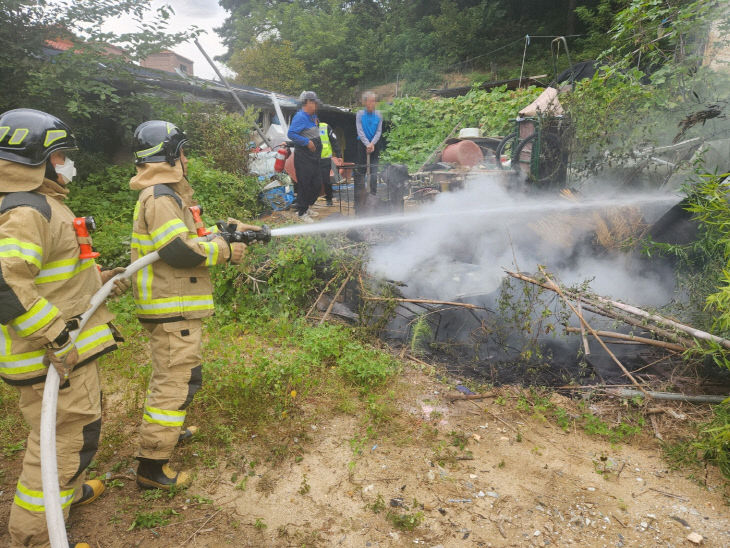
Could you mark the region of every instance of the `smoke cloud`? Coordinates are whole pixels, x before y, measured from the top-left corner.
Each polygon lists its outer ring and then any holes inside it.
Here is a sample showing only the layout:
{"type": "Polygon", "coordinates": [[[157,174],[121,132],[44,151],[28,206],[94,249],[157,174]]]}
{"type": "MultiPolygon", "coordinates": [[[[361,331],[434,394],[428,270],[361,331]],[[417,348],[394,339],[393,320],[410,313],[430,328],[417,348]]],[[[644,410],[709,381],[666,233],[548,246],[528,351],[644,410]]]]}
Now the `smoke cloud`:
{"type": "Polygon", "coordinates": [[[544,265],[564,283],[570,285],[592,280],[591,287],[595,292],[642,306],[666,304],[672,297],[674,279],[671,269],[648,265],[637,252],[627,253],[620,247],[638,234],[681,199],[668,193],[648,192],[632,194],[596,190],[577,196],[555,194],[527,195],[507,191],[496,179],[482,177],[471,178],[463,190],[439,194],[434,201],[420,209],[421,221],[407,224],[394,242],[373,246],[368,269],[375,275],[405,283],[403,292],[406,296],[447,300],[493,293],[499,288],[504,277],[503,268],[534,272],[539,264],[544,265]]]}

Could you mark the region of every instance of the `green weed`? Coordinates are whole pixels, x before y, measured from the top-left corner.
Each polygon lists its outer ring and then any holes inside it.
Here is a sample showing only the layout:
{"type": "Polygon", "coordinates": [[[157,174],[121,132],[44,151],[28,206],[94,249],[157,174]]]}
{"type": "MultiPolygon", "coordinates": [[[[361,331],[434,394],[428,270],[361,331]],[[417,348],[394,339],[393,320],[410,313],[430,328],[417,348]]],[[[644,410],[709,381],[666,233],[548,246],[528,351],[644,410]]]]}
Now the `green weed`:
{"type": "Polygon", "coordinates": [[[424,516],[423,512],[407,513],[397,513],[389,510],[385,517],[395,528],[406,531],[412,531],[419,526],[423,522],[424,516]]]}
{"type": "Polygon", "coordinates": [[[164,510],[149,512],[136,512],[135,516],[127,531],[131,531],[135,529],[154,528],[169,524],[171,515],[172,517],[180,514],[173,509],[169,508],[164,510]]]}

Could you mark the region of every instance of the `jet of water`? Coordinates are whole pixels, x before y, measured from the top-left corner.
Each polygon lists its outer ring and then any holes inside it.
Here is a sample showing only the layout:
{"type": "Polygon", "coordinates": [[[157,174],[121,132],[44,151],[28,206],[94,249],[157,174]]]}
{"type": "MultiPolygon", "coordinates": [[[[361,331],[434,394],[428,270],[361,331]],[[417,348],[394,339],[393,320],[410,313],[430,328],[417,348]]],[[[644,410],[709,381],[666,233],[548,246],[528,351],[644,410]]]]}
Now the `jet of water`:
{"type": "Polygon", "coordinates": [[[566,200],[552,200],[546,203],[535,201],[521,205],[503,205],[475,208],[453,209],[446,212],[442,211],[410,213],[403,215],[399,214],[322,222],[308,225],[295,225],[273,229],[271,233],[272,237],[282,237],[324,233],[343,232],[353,229],[379,226],[398,225],[453,218],[463,219],[470,217],[480,218],[488,215],[490,219],[498,220],[506,217],[511,221],[521,218],[532,218],[538,214],[549,214],[562,212],[571,213],[616,207],[640,207],[644,205],[673,205],[680,201],[680,197],[664,194],[639,194],[630,196],[609,198],[593,198],[577,202],[566,200]]]}

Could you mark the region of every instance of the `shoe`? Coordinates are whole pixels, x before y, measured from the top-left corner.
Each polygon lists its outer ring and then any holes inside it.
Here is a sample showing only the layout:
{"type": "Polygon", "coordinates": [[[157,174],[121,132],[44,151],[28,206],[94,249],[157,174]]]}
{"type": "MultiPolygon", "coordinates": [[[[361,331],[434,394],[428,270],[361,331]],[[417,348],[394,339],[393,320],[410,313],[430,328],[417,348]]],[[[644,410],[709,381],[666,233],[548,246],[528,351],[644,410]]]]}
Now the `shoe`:
{"type": "Polygon", "coordinates": [[[182,471],[178,472],[172,469],[165,461],[146,459],[139,459],[140,463],[138,467],[136,480],[139,487],[143,489],[160,489],[169,491],[173,486],[180,488],[189,486],[192,482],[192,478],[187,471],[182,471]]]}
{"type": "Polygon", "coordinates": [[[98,498],[105,490],[105,486],[103,482],[96,479],[85,481],[82,487],[82,494],[81,498],[72,502],[71,506],[76,507],[89,504],[98,498]]]}
{"type": "Polygon", "coordinates": [[[73,548],[91,548],[91,546],[87,543],[83,542],[79,542],[81,543],[75,543],[73,546],[73,548]]]}
{"type": "Polygon", "coordinates": [[[313,211],[310,206],[310,208],[307,211],[308,214],[312,217],[318,217],[319,215],[320,214],[316,211],[313,211]]]}
{"type": "Polygon", "coordinates": [[[332,200],[328,200],[327,202],[326,200],[326,206],[329,207],[333,207],[334,205],[332,200]]]}
{"type": "Polygon", "coordinates": [[[177,444],[183,443],[191,439],[198,431],[198,426],[189,426],[182,430],[178,438],[177,444]]]}
{"type": "Polygon", "coordinates": [[[312,223],[314,222],[312,218],[308,213],[304,213],[304,214],[298,216],[298,220],[305,223],[312,223]]]}

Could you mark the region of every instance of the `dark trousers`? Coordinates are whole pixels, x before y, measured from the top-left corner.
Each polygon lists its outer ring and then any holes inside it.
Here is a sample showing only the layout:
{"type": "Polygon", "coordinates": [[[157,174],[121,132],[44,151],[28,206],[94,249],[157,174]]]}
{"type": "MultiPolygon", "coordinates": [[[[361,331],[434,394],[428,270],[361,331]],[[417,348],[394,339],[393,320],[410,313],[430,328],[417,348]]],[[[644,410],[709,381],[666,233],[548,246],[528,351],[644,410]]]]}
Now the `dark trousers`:
{"type": "Polygon", "coordinates": [[[331,202],[333,198],[333,194],[332,181],[330,175],[332,167],[332,161],[329,157],[327,158],[322,158],[320,161],[320,171],[322,184],[324,188],[324,193],[327,203],[331,202]]]}
{"type": "Polygon", "coordinates": [[[361,186],[368,187],[371,194],[375,195],[377,191],[377,177],[379,153],[379,149],[376,144],[375,149],[370,155],[370,180],[366,182],[367,164],[367,154],[365,145],[359,139],[357,142],[357,166],[355,172],[355,187],[361,186]]]}
{"type": "Polygon", "coordinates": [[[321,177],[319,151],[315,157],[308,149],[297,147],[294,154],[294,163],[297,180],[297,196],[296,201],[298,214],[303,215],[311,205],[315,203],[319,195],[321,187],[321,177]]]}

